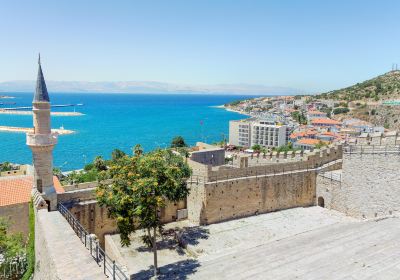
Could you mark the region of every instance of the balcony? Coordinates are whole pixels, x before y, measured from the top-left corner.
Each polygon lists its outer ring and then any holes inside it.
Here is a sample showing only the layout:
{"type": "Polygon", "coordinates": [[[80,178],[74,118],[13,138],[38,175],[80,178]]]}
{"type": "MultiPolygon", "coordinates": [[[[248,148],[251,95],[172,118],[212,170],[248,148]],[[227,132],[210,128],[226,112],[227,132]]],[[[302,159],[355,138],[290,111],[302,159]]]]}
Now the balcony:
{"type": "Polygon", "coordinates": [[[57,144],[58,140],[58,133],[44,134],[39,134],[27,133],[26,144],[29,146],[49,146],[57,144]]]}

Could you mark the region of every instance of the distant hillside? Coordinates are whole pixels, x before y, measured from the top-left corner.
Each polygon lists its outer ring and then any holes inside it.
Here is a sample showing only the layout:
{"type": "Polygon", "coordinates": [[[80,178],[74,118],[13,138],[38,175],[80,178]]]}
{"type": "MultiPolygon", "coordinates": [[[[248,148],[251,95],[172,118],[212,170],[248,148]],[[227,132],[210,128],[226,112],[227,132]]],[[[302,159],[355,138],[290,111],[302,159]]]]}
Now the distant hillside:
{"type": "Polygon", "coordinates": [[[366,101],[373,101],[393,99],[400,99],[400,71],[391,71],[389,72],[369,80],[356,84],[352,86],[341,89],[328,92],[316,96],[317,98],[326,99],[344,100],[351,101],[359,100],[366,101]]]}
{"type": "MultiPolygon", "coordinates": [[[[109,93],[171,93],[175,94],[184,93],[210,94],[214,93],[221,94],[259,95],[277,95],[281,94],[288,95],[301,94],[300,90],[287,87],[273,87],[261,85],[239,84],[198,85],[185,85],[147,81],[132,81],[110,82],[97,82],[75,81],[46,81],[49,92],[70,92],[109,93]]],[[[35,87],[35,81],[10,81],[6,82],[0,82],[0,92],[32,92],[35,87]]]]}

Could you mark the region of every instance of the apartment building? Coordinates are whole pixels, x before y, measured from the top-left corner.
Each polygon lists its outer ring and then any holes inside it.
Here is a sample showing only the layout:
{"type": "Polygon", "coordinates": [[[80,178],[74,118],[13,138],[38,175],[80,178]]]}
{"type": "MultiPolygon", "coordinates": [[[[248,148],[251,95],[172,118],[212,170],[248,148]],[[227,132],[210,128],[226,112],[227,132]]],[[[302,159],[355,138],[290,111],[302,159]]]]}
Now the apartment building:
{"type": "Polygon", "coordinates": [[[229,128],[229,143],[233,145],[239,146],[250,147],[257,144],[266,147],[278,147],[287,144],[287,126],[278,124],[276,122],[268,120],[253,118],[249,119],[230,121],[229,128]]]}

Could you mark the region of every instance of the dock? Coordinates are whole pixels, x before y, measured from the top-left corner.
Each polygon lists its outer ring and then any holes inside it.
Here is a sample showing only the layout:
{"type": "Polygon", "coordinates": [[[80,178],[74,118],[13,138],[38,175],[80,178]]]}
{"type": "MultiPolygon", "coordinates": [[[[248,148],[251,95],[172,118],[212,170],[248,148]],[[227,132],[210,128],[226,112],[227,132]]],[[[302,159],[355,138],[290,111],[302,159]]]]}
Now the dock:
{"type": "MultiPolygon", "coordinates": [[[[0,126],[0,132],[5,132],[24,133],[31,133],[33,132],[33,128],[19,127],[4,126],[0,126]]],[[[59,134],[60,135],[72,134],[76,132],[72,130],[60,129],[52,129],[52,132],[55,132],[59,134]]]]}
{"type": "MultiPolygon", "coordinates": [[[[2,108],[2,110],[30,110],[34,108],[31,106],[21,106],[19,107],[14,107],[2,108]]],[[[61,107],[71,107],[82,106],[84,105],[80,103],[78,104],[66,104],[56,105],[52,105],[50,106],[54,108],[61,107]]]]}

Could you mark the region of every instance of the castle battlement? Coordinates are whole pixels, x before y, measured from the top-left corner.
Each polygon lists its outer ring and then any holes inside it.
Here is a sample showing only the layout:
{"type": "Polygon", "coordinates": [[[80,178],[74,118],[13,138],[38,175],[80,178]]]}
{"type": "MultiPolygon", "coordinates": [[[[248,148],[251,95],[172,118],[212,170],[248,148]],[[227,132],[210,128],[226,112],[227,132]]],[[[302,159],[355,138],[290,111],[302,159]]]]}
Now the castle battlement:
{"type": "Polygon", "coordinates": [[[257,165],[249,166],[248,161],[250,157],[246,155],[244,156],[239,156],[239,166],[225,165],[214,167],[189,160],[188,162],[192,169],[194,178],[198,177],[205,182],[211,182],[226,179],[242,178],[243,177],[265,175],[291,171],[314,169],[335,161],[342,159],[343,150],[342,145],[330,145],[330,146],[306,152],[300,151],[295,152],[291,151],[287,153],[283,152],[273,152],[265,156],[264,161],[257,165]]]}

